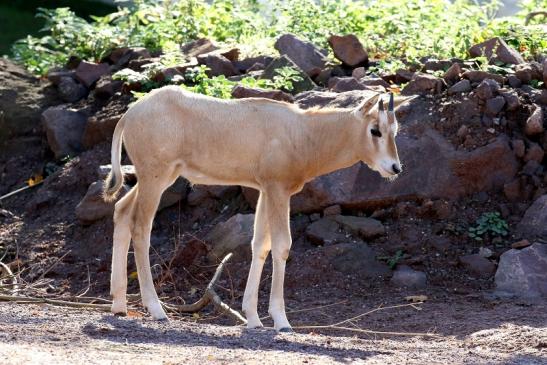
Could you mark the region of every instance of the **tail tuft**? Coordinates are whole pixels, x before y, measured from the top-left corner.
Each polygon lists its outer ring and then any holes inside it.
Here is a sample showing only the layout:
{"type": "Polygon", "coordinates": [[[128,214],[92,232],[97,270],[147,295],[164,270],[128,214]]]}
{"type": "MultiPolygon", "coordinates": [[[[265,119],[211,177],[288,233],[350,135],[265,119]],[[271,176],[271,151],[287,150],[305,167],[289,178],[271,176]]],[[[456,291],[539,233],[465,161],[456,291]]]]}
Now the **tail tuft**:
{"type": "Polygon", "coordinates": [[[113,135],[111,153],[111,170],[104,182],[103,187],[103,201],[110,202],[115,200],[123,184],[123,175],[121,167],[121,158],[122,146],[123,130],[125,122],[125,114],[117,124],[113,135]]]}

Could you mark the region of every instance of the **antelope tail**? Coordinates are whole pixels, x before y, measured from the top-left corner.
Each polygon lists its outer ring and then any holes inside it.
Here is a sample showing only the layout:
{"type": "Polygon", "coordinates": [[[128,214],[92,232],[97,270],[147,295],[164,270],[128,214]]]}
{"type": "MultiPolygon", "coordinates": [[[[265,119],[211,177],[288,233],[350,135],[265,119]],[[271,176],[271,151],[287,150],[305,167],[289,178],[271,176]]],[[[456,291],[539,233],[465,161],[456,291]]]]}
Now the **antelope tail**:
{"type": "Polygon", "coordinates": [[[115,200],[123,184],[123,175],[121,167],[121,157],[123,138],[123,132],[125,121],[125,114],[117,124],[113,135],[111,151],[111,170],[104,182],[103,199],[108,202],[115,200]]]}

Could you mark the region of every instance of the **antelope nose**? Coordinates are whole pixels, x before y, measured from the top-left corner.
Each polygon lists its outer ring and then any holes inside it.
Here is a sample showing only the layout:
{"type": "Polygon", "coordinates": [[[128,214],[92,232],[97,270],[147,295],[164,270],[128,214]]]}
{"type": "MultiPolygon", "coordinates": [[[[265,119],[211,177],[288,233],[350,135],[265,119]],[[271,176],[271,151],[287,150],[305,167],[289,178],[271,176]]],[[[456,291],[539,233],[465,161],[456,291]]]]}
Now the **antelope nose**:
{"type": "Polygon", "coordinates": [[[401,171],[401,169],[399,165],[395,163],[392,165],[392,169],[395,174],[399,174],[401,171]]]}

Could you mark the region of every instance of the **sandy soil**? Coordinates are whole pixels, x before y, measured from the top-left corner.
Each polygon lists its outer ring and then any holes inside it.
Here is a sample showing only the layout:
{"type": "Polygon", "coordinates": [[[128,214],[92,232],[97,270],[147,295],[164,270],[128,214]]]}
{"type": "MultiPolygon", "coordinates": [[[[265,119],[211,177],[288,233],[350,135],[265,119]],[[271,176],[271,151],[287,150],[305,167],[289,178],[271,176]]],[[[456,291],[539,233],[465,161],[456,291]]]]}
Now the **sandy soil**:
{"type": "MultiPolygon", "coordinates": [[[[172,319],[167,322],[156,322],[141,316],[118,317],[92,310],[71,309],[42,305],[0,303],[0,355],[4,364],[100,364],[110,363],[153,364],[259,364],[346,363],[367,364],[547,364],[547,306],[543,303],[529,304],[460,297],[453,302],[425,302],[421,311],[408,308],[379,312],[367,317],[368,328],[376,329],[382,321],[390,331],[431,331],[438,335],[436,338],[368,335],[319,330],[314,331],[299,329],[289,334],[277,334],[271,329],[247,330],[242,327],[197,322],[189,318],[172,319]]],[[[306,313],[288,315],[296,325],[306,320],[306,313]]]]}

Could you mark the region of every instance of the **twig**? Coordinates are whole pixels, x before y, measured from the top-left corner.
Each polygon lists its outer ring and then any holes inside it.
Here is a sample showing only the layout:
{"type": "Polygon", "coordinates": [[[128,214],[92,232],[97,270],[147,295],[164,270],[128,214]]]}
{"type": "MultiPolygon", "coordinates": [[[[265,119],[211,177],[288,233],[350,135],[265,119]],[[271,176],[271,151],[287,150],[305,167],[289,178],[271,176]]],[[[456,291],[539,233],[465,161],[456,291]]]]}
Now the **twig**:
{"type": "Polygon", "coordinates": [[[539,15],[544,15],[542,16],[547,17],[547,11],[536,11],[528,13],[525,19],[525,25],[528,25],[532,18],[533,18],[539,15]]]}
{"type": "Polygon", "coordinates": [[[44,278],[46,274],[50,271],[60,262],[70,253],[71,253],[71,250],[69,250],[54,262],[49,268],[44,271],[36,281],[38,281],[44,278]]]}
{"type": "Polygon", "coordinates": [[[353,328],[345,327],[330,325],[319,325],[315,326],[297,326],[292,329],[330,329],[347,331],[361,333],[382,335],[401,336],[415,336],[436,337],[440,337],[439,335],[431,333],[423,333],[401,332],[389,332],[368,330],[359,328],[353,328]]]}
{"type": "MultiPolygon", "coordinates": [[[[12,283],[9,285],[12,286],[11,293],[14,293],[18,291],[18,283],[16,275],[15,276],[9,267],[9,266],[0,261],[0,265],[6,272],[8,274],[7,277],[12,279],[12,283]]],[[[0,277],[0,290],[2,287],[2,280],[0,277]]]]}
{"type": "Polygon", "coordinates": [[[213,302],[213,303],[217,309],[223,312],[235,320],[246,324],[247,322],[245,318],[240,313],[233,309],[223,302],[215,291],[214,287],[220,276],[225,265],[232,255],[232,253],[228,253],[218,266],[213,277],[209,283],[203,295],[199,300],[192,304],[180,305],[171,305],[163,304],[169,310],[181,313],[194,313],[198,312],[210,303],[213,302]]]}
{"type": "MultiPolygon", "coordinates": [[[[338,302],[319,306],[308,308],[307,308],[296,310],[287,311],[286,314],[291,314],[304,312],[317,310],[322,309],[329,307],[346,303],[349,300],[343,300],[338,302]]],[[[272,316],[269,315],[262,317],[261,316],[260,320],[264,320],[269,318],[272,316]]]]}
{"type": "Polygon", "coordinates": [[[81,308],[88,308],[97,309],[103,311],[110,311],[110,304],[96,304],[56,300],[45,298],[39,298],[22,296],[2,295],[0,293],[0,301],[8,301],[27,304],[28,303],[44,303],[59,306],[81,308]]]}
{"type": "Polygon", "coordinates": [[[34,187],[43,183],[43,181],[39,181],[41,182],[37,182],[32,185],[27,185],[23,187],[11,192],[4,195],[0,197],[0,201],[24,191],[33,187],[34,187]]]}

